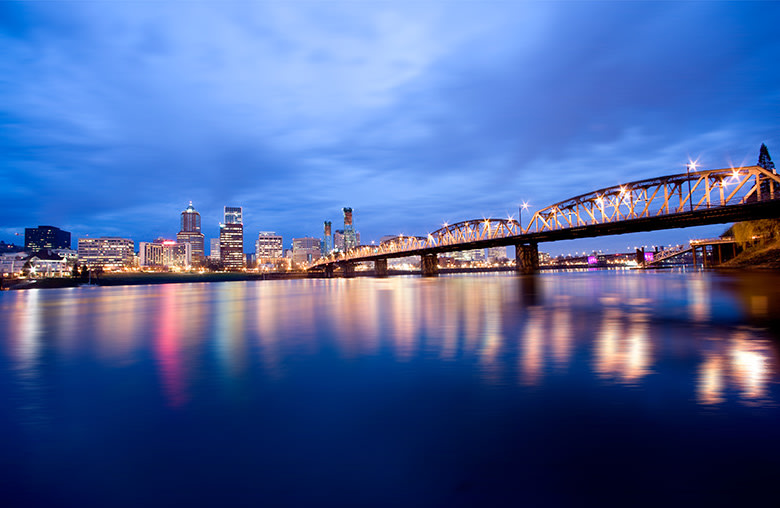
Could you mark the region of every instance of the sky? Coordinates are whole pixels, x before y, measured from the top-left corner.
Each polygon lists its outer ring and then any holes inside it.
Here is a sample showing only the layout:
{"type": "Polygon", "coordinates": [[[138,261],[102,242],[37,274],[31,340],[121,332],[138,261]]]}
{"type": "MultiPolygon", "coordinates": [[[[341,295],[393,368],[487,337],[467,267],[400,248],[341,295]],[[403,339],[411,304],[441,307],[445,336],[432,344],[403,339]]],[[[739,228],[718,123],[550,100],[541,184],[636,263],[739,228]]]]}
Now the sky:
{"type": "MultiPolygon", "coordinates": [[[[24,228],[52,224],[82,236],[123,236],[139,242],[175,237],[182,212],[190,200],[201,214],[205,238],[217,237],[223,205],[244,207],[245,251],[252,252],[258,231],[277,231],[289,247],[292,237],[321,236],[324,219],[341,228],[341,207],[351,206],[364,244],[388,234],[424,235],[448,223],[477,218],[517,216],[518,203],[529,202],[530,212],[593,190],[640,179],[683,172],[687,161],[696,159],[703,170],[756,162],[761,142],[780,158],[780,2],[618,2],[324,1],[214,2],[146,1],[0,2],[0,241],[23,243],[24,228]]],[[[542,252],[623,251],[636,245],[678,243],[719,234],[726,226],[704,227],[539,245],[542,252]]]]}

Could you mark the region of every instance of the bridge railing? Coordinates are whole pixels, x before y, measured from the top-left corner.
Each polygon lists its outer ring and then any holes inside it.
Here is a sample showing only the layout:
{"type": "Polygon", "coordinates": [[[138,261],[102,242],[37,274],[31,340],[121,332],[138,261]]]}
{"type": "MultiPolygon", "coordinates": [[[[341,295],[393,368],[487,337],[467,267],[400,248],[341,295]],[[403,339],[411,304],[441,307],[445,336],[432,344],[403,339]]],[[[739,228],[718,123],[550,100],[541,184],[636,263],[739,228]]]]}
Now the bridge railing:
{"type": "Polygon", "coordinates": [[[697,171],[638,181],[602,189],[557,203],[536,212],[525,228],[514,219],[487,219],[464,221],[442,227],[424,237],[400,235],[396,238],[377,245],[360,246],[343,253],[336,253],[313,262],[313,267],[339,261],[356,261],[385,254],[396,254],[452,245],[461,245],[484,240],[508,238],[530,233],[537,233],[628,220],[696,211],[712,208],[780,198],[780,176],[757,166],[697,171]]]}

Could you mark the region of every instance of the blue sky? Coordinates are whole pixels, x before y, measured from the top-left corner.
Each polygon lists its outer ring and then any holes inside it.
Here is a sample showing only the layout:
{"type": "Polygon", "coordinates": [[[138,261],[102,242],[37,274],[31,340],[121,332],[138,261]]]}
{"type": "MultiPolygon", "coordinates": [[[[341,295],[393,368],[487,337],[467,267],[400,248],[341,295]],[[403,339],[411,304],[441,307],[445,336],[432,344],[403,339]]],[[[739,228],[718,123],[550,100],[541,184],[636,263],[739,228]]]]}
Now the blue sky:
{"type": "MultiPolygon", "coordinates": [[[[0,3],[0,240],[17,243],[25,227],[51,223],[80,236],[117,235],[140,241],[176,236],[180,213],[191,199],[201,215],[206,238],[216,236],[223,205],[244,206],[246,251],[262,229],[282,233],[287,246],[293,236],[321,236],[324,219],[340,225],[342,206],[351,206],[364,241],[377,240],[384,234],[424,234],[447,222],[517,213],[517,204],[525,199],[534,210],[587,191],[629,181],[684,171],[686,160],[694,157],[706,169],[756,161],[762,141],[777,159],[780,152],[780,3],[662,2],[329,2],[312,0],[283,2],[98,1],[0,3]]],[[[540,246],[551,253],[600,249],[615,251],[637,244],[675,243],[719,233],[725,227],[709,227],[540,246]]]]}

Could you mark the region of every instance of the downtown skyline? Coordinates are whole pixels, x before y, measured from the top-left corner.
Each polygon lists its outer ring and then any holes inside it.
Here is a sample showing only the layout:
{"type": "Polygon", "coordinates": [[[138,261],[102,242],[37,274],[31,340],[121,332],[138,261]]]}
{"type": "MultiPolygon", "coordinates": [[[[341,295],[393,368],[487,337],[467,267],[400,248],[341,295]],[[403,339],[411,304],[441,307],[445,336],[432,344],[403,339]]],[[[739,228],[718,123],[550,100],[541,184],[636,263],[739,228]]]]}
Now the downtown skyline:
{"type": "MultiPolygon", "coordinates": [[[[140,240],[176,236],[180,213],[191,200],[201,214],[205,238],[218,237],[221,207],[231,203],[244,207],[246,239],[271,229],[286,238],[320,236],[324,219],[339,225],[341,207],[352,206],[365,244],[389,234],[422,235],[454,222],[475,218],[517,216],[518,203],[528,201],[533,211],[578,194],[620,183],[685,171],[689,159],[708,169],[755,163],[762,142],[774,156],[780,148],[780,74],[774,63],[780,55],[780,37],[772,22],[780,16],[778,4],[578,3],[459,4],[312,3],[272,4],[7,2],[0,5],[0,40],[8,50],[0,65],[1,199],[0,240],[18,243],[24,228],[49,223],[81,236],[120,236],[140,240]]],[[[615,252],[637,243],[669,244],[720,233],[726,225],[545,245],[541,248],[554,254],[603,248],[615,252]]]]}

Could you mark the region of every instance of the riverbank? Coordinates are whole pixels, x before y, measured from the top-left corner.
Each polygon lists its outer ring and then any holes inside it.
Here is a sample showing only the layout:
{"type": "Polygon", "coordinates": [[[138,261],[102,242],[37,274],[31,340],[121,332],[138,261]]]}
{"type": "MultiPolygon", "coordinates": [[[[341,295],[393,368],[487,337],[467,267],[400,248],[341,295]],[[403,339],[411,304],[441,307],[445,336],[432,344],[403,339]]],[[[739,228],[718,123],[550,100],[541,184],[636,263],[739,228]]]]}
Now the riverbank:
{"type": "Polygon", "coordinates": [[[717,268],[728,269],[746,269],[769,270],[780,270],[780,241],[775,241],[770,243],[752,248],[742,252],[732,259],[720,264],[717,268]]]}

